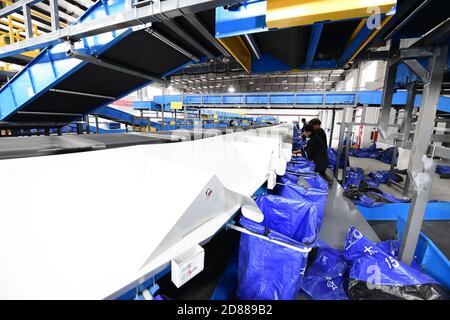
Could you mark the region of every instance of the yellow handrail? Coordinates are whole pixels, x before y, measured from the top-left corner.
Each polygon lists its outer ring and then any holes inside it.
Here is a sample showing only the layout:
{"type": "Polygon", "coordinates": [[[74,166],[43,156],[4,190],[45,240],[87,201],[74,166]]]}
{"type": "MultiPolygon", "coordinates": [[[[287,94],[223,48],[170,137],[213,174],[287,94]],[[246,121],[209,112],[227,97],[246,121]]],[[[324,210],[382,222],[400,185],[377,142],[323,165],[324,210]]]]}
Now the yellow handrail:
{"type": "MultiPolygon", "coordinates": [[[[8,32],[0,30],[0,46],[4,46],[10,44],[16,43],[26,39],[24,35],[25,31],[25,28],[13,22],[20,23],[24,25],[24,20],[18,16],[8,15],[6,22],[4,19],[0,19],[0,24],[4,25],[8,28],[8,32]]],[[[35,10],[31,10],[31,15],[38,17],[48,22],[52,22],[50,17],[35,10]]],[[[33,36],[38,36],[42,34],[39,30],[37,25],[32,24],[32,32],[33,36]]],[[[23,55],[31,57],[35,57],[40,51],[39,49],[23,53],[23,55]]],[[[0,2],[5,4],[7,6],[13,4],[13,2],[9,0],[0,0],[0,2]]],[[[60,27],[66,27],[67,24],[60,22],[60,27]]]]}
{"type": "MultiPolygon", "coordinates": [[[[32,9],[31,12],[31,14],[44,20],[48,22],[51,22],[51,18],[48,16],[37,11],[32,9]]],[[[8,0],[0,0],[0,2],[6,4],[4,5],[9,5],[13,4],[13,2],[8,0]]],[[[13,20],[18,21],[16,22],[24,23],[24,20],[18,17],[13,17],[13,20]]],[[[60,27],[65,27],[68,25],[60,21],[60,27]]]]}

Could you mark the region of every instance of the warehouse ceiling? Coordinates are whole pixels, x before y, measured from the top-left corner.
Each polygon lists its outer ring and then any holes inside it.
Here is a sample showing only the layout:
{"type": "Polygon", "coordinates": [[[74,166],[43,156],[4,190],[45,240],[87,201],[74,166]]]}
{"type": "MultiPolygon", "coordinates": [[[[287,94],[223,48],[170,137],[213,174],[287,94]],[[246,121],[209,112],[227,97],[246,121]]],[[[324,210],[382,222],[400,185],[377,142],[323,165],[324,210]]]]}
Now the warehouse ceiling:
{"type": "MultiPolygon", "coordinates": [[[[58,2],[60,22],[64,25],[72,23],[80,16],[84,13],[86,9],[96,2],[92,0],[59,0],[58,2]]],[[[42,1],[31,6],[32,12],[32,24],[37,28],[40,33],[51,32],[50,11],[50,6],[48,1],[42,1]]],[[[14,20],[14,24],[19,27],[24,27],[23,18],[22,13],[17,13],[12,15],[14,20]]],[[[8,23],[8,18],[6,17],[0,19],[0,31],[9,32],[8,23]]],[[[0,0],[0,9],[8,5],[12,2],[16,2],[19,0],[0,0]]]]}
{"type": "MultiPolygon", "coordinates": [[[[250,35],[261,56],[257,57],[252,51],[253,66],[252,74],[245,73],[243,69],[225,50],[214,37],[215,33],[215,9],[196,13],[197,22],[205,26],[203,32],[186,16],[178,16],[170,24],[156,23],[154,29],[197,57],[208,57],[207,62],[198,63],[175,73],[171,78],[173,87],[188,93],[213,92],[227,92],[231,86],[236,91],[300,91],[331,90],[346,72],[340,68],[348,68],[348,56],[344,55],[349,48],[352,39],[361,22],[360,19],[342,20],[324,24],[317,40],[316,49],[308,61],[308,56],[314,36],[314,26],[308,25],[254,33],[250,35]]],[[[444,1],[432,0],[398,0],[397,11],[392,20],[370,41],[365,46],[355,58],[355,60],[375,59],[366,57],[370,47],[377,48],[385,44],[386,40],[393,37],[416,37],[423,34],[436,24],[442,22],[448,16],[444,1]],[[414,19],[408,18],[414,15],[414,19]]],[[[58,0],[59,12],[62,27],[75,21],[89,7],[96,2],[91,0],[58,0]]],[[[51,31],[49,1],[43,1],[32,6],[33,25],[40,34],[51,31]]],[[[21,12],[14,14],[14,24],[20,28],[24,24],[21,12]]],[[[8,19],[3,17],[0,21],[0,32],[8,32],[8,19]]],[[[8,72],[0,68],[0,81],[6,81],[8,72]]],[[[0,7],[10,4],[12,0],[0,0],[0,7]]],[[[11,56],[9,62],[15,63],[16,57],[11,56]]],[[[248,41],[242,37],[249,48],[248,41]]],[[[22,64],[28,62],[23,59],[22,64]]]]}
{"type": "Polygon", "coordinates": [[[198,68],[194,66],[193,67],[184,69],[184,73],[171,76],[171,85],[175,90],[187,93],[224,93],[236,91],[237,92],[282,92],[305,91],[328,91],[333,89],[337,82],[343,79],[345,71],[340,69],[315,71],[286,72],[249,74],[243,70],[226,70],[221,70],[216,67],[205,73],[197,74],[189,69],[194,69],[198,68]]]}

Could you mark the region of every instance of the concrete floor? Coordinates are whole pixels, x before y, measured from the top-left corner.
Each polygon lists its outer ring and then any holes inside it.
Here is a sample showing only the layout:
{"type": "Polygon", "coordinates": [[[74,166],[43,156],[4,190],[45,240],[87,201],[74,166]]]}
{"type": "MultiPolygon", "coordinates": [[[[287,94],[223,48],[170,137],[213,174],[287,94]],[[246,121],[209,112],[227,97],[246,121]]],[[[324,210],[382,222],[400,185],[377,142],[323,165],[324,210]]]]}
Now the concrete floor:
{"type": "MultiPolygon", "coordinates": [[[[440,179],[439,175],[435,174],[433,178],[433,183],[431,192],[430,196],[430,200],[450,201],[450,179],[440,179]]],[[[382,170],[389,170],[389,165],[382,162],[378,160],[367,158],[362,158],[350,157],[350,165],[353,167],[359,167],[363,169],[366,175],[373,171],[382,170]]],[[[402,196],[402,192],[397,188],[388,186],[383,184],[379,186],[381,190],[399,197],[402,196]]],[[[450,165],[449,163],[441,163],[446,165],[450,165]]],[[[441,164],[439,160],[437,164],[441,164]]],[[[403,181],[401,184],[403,185],[403,181]]]]}

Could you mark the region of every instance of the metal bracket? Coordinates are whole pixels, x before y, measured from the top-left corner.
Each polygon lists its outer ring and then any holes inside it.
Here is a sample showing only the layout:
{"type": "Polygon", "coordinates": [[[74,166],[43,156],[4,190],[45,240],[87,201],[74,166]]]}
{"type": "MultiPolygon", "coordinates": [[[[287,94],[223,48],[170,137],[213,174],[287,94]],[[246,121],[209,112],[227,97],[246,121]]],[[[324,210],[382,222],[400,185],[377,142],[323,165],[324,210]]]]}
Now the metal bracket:
{"type": "Polygon", "coordinates": [[[411,179],[414,185],[414,192],[412,204],[409,213],[408,218],[399,256],[401,261],[409,265],[410,265],[413,259],[417,244],[429,195],[432,183],[432,179],[436,165],[433,160],[424,155],[422,161],[424,170],[421,172],[411,172],[411,179]]]}
{"type": "Polygon", "coordinates": [[[148,74],[130,67],[117,64],[117,63],[109,61],[102,59],[97,56],[93,56],[78,52],[72,49],[73,47],[66,52],[67,56],[79,59],[95,65],[97,65],[109,69],[131,75],[140,78],[145,79],[159,83],[166,84],[169,82],[154,75],[148,74]]]}
{"type": "Polygon", "coordinates": [[[428,81],[428,73],[426,69],[416,60],[414,59],[410,59],[412,60],[404,60],[403,63],[408,66],[410,70],[416,74],[424,83],[428,81]]]}

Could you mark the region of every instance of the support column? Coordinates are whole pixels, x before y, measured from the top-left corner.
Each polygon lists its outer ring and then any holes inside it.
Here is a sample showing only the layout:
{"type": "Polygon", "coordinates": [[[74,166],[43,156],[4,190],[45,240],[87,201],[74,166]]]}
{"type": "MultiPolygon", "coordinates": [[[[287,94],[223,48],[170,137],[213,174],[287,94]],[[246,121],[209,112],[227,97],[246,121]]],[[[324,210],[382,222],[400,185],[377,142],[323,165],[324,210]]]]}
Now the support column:
{"type": "Polygon", "coordinates": [[[343,143],[345,131],[346,115],[347,107],[343,107],[342,110],[341,121],[339,135],[338,140],[339,138],[337,154],[337,158],[335,172],[335,178],[338,179],[339,168],[340,160],[342,154],[343,148],[343,143]]]}
{"type": "MultiPolygon", "coordinates": [[[[184,123],[186,131],[187,129],[187,123],[188,125],[187,118],[187,108],[185,104],[183,103],[184,119],[184,123]]],[[[183,101],[184,103],[184,96],[182,96],[183,101]]]]}
{"type": "Polygon", "coordinates": [[[86,130],[87,134],[90,134],[90,124],[89,119],[89,115],[88,113],[85,117],[86,126],[86,130]]]}
{"type": "Polygon", "coordinates": [[[335,119],[336,110],[334,109],[333,108],[332,113],[331,128],[329,142],[329,148],[331,148],[332,144],[333,135],[335,119]]]}
{"type": "Polygon", "coordinates": [[[400,252],[400,258],[404,263],[411,264],[416,248],[431,187],[435,166],[432,159],[427,159],[426,154],[428,150],[434,128],[433,124],[435,119],[438,101],[440,94],[444,71],[448,61],[448,46],[443,47],[438,47],[433,50],[434,54],[429,61],[427,81],[424,85],[422,96],[422,100],[414,137],[408,169],[408,174],[410,179],[414,185],[414,190],[412,204],[410,209],[400,252]]]}
{"type": "Polygon", "coordinates": [[[344,166],[343,170],[343,174],[341,182],[342,185],[344,185],[346,180],[346,172],[349,155],[349,150],[351,145],[350,140],[351,142],[351,135],[353,127],[353,125],[352,124],[348,124],[347,127],[347,131],[345,137],[346,140],[344,141],[346,142],[345,147],[344,166]]]}
{"type": "Polygon", "coordinates": [[[405,114],[404,119],[400,128],[400,133],[402,136],[403,141],[408,141],[410,137],[410,135],[412,116],[414,108],[414,103],[416,95],[417,89],[417,82],[413,82],[408,84],[408,89],[407,87],[408,95],[407,102],[405,106],[405,114]]]}
{"type": "Polygon", "coordinates": [[[99,134],[99,126],[98,117],[96,114],[95,119],[96,133],[97,134],[99,134]]]}
{"type": "Polygon", "coordinates": [[[439,99],[444,72],[448,57],[448,46],[440,47],[434,49],[435,55],[429,60],[428,76],[423,91],[421,105],[415,131],[413,144],[411,151],[411,155],[408,168],[408,172],[412,174],[423,171],[423,166],[421,161],[422,157],[428,150],[434,128],[434,123],[436,115],[438,101],[439,99]]]}
{"type": "Polygon", "coordinates": [[[378,129],[380,133],[383,138],[388,138],[388,127],[391,109],[393,96],[394,93],[395,83],[398,63],[393,63],[394,59],[395,61],[394,55],[398,52],[399,46],[399,40],[391,40],[389,52],[389,59],[387,63],[385,74],[384,85],[381,104],[381,110],[378,123],[378,129]]]}

